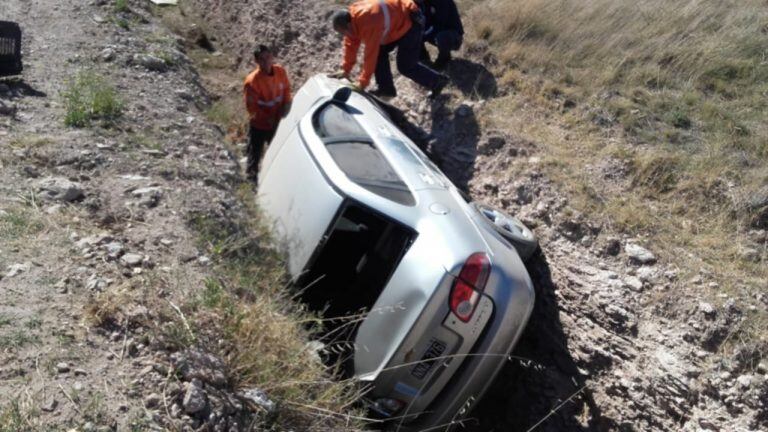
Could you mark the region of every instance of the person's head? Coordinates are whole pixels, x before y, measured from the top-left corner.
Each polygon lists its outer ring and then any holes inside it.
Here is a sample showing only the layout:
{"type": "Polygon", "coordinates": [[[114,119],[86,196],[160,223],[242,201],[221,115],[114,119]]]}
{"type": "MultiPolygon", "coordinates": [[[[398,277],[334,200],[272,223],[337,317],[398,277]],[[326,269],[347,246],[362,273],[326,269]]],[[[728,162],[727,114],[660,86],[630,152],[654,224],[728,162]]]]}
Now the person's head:
{"type": "Polygon", "coordinates": [[[254,51],[254,59],[262,71],[271,71],[274,61],[274,56],[272,50],[268,46],[264,45],[259,45],[254,51]]]}
{"type": "Polygon", "coordinates": [[[351,25],[351,14],[346,10],[338,10],[332,15],[331,19],[333,28],[336,32],[340,34],[345,35],[349,32],[351,25]]]}

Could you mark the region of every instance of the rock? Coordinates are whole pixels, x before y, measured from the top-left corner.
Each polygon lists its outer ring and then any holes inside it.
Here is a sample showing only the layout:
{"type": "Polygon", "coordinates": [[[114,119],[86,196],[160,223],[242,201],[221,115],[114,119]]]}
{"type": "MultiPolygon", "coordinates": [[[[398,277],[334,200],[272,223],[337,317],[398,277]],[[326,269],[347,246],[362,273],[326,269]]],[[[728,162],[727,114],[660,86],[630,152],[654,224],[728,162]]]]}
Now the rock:
{"type": "Polygon", "coordinates": [[[616,256],[620,253],[621,249],[621,241],[617,238],[612,237],[607,239],[606,239],[605,243],[602,249],[603,253],[609,256],[616,256]]]}
{"type": "Polygon", "coordinates": [[[741,388],[748,388],[752,385],[753,381],[753,376],[751,375],[746,374],[739,376],[736,380],[736,381],[741,388]]]}
{"type": "Polygon", "coordinates": [[[651,283],[655,281],[657,277],[657,270],[652,267],[642,267],[637,270],[636,275],[640,280],[644,282],[651,283]]]}
{"type": "Polygon", "coordinates": [[[500,136],[490,136],[479,144],[478,150],[481,154],[486,155],[492,154],[502,148],[506,144],[506,140],[500,136]]]}
{"type": "Polygon", "coordinates": [[[75,376],[85,376],[88,374],[86,370],[79,368],[77,369],[75,369],[74,372],[75,376]]]}
{"type": "Polygon", "coordinates": [[[160,406],[163,399],[160,395],[156,393],[153,393],[148,396],[144,399],[144,404],[146,408],[155,408],[160,406]]]}
{"type": "Polygon", "coordinates": [[[268,398],[267,394],[261,390],[256,388],[252,388],[239,393],[242,398],[254,404],[268,413],[274,413],[276,408],[276,404],[268,398]]]}
{"type": "Polygon", "coordinates": [[[44,401],[40,407],[41,410],[47,412],[54,412],[58,404],[57,400],[52,397],[49,397],[44,401]]]}
{"type": "Polygon", "coordinates": [[[56,200],[66,202],[71,202],[84,198],[84,193],[82,188],[79,184],[62,177],[47,177],[47,178],[40,180],[37,185],[42,198],[52,200],[56,200]]]}
{"type": "Polygon", "coordinates": [[[162,189],[158,187],[147,187],[134,190],[130,193],[135,197],[140,198],[138,202],[141,206],[152,208],[156,207],[162,195],[162,189]]]}
{"type": "Polygon", "coordinates": [[[16,112],[17,109],[15,104],[11,103],[7,103],[1,100],[0,101],[0,115],[9,116],[14,116],[16,112]]]}
{"type": "Polygon", "coordinates": [[[718,431],[721,429],[720,428],[710,421],[706,419],[701,418],[698,422],[700,427],[705,430],[712,431],[718,431]]]}
{"type": "Polygon", "coordinates": [[[713,305],[709,303],[705,302],[700,302],[698,308],[706,317],[711,319],[715,317],[716,311],[713,305]]]}
{"type": "Polygon", "coordinates": [[[625,245],[625,252],[629,258],[632,263],[644,265],[647,264],[652,264],[656,262],[656,256],[648,250],[636,244],[629,243],[625,245]]]}
{"type": "Polygon", "coordinates": [[[33,178],[37,178],[41,175],[40,174],[39,170],[33,166],[28,165],[23,168],[23,170],[24,174],[28,177],[33,178]]]}
{"type": "Polygon", "coordinates": [[[84,385],[81,381],[77,381],[73,384],[72,389],[78,392],[82,391],[85,387],[84,385]]]}
{"type": "Polygon", "coordinates": [[[108,254],[108,258],[114,260],[118,258],[123,255],[125,248],[123,244],[119,242],[111,242],[105,245],[104,244],[104,248],[108,254]]]}
{"type": "Polygon", "coordinates": [[[642,291],[643,287],[643,282],[637,277],[633,276],[629,276],[623,280],[624,284],[631,289],[635,291],[642,291]]]}
{"type": "Polygon", "coordinates": [[[114,60],[116,56],[116,51],[112,48],[106,48],[100,52],[99,57],[103,62],[110,62],[114,60]]]}
{"type": "Polygon", "coordinates": [[[205,392],[199,387],[191,383],[187,385],[182,402],[183,410],[188,414],[194,414],[204,410],[207,405],[207,398],[205,392]]]}
{"type": "Polygon", "coordinates": [[[56,368],[57,373],[66,373],[70,371],[70,366],[65,362],[61,362],[56,364],[55,368],[56,368]]]}
{"type": "Polygon", "coordinates": [[[147,54],[135,54],[132,58],[132,62],[145,68],[151,71],[160,72],[164,72],[168,70],[168,66],[164,60],[155,56],[147,54]]]}
{"type": "Polygon", "coordinates": [[[219,388],[227,384],[227,378],[223,371],[225,368],[224,362],[214,355],[195,349],[191,349],[186,351],[173,354],[170,359],[173,365],[179,372],[185,380],[189,381],[194,380],[198,380],[219,388]]]}
{"type": "Polygon", "coordinates": [[[4,276],[7,277],[13,277],[18,275],[24,272],[28,272],[31,267],[29,263],[16,263],[18,264],[13,264],[8,267],[8,270],[4,276]]]}
{"type": "Polygon", "coordinates": [[[85,286],[87,290],[100,292],[104,290],[109,284],[109,280],[101,278],[96,274],[92,274],[88,279],[85,286]]]}
{"type": "Polygon", "coordinates": [[[145,258],[141,255],[133,253],[128,253],[123,255],[120,260],[122,264],[128,267],[137,267],[141,265],[144,259],[145,258]]]}
{"type": "Polygon", "coordinates": [[[467,117],[471,115],[472,113],[472,109],[468,104],[464,103],[462,103],[456,110],[456,116],[461,117],[467,117]]]}

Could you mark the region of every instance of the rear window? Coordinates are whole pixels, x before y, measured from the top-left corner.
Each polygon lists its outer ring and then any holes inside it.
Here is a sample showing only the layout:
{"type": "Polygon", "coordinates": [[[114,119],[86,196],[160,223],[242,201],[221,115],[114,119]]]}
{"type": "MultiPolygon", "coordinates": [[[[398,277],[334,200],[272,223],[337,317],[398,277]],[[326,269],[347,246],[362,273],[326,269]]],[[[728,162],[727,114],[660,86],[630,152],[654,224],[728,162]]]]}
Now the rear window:
{"type": "Polygon", "coordinates": [[[332,158],[349,179],[371,192],[395,202],[410,206],[415,205],[415,199],[407,186],[376,146],[373,140],[353,117],[345,106],[331,103],[321,109],[316,115],[314,124],[318,135],[322,140],[332,158]]]}

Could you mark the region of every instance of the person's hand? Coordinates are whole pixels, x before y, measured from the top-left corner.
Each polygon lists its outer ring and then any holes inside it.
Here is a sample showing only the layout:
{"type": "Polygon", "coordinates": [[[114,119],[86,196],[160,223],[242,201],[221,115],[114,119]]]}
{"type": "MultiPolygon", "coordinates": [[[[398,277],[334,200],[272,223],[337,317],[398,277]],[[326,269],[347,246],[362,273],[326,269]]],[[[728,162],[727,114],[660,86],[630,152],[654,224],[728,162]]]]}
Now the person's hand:
{"type": "Polygon", "coordinates": [[[329,78],[338,79],[349,79],[349,74],[343,70],[339,70],[339,71],[334,72],[327,75],[329,78]]]}

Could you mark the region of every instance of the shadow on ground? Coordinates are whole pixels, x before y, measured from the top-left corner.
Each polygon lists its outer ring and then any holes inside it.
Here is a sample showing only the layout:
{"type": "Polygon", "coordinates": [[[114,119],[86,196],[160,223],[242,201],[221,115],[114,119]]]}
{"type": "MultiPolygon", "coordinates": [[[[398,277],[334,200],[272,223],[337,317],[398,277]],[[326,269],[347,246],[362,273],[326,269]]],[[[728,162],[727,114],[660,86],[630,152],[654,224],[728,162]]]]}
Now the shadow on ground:
{"type": "Polygon", "coordinates": [[[600,431],[617,430],[616,425],[601,416],[601,412],[585,385],[585,381],[569,351],[555,292],[557,287],[551,276],[550,268],[545,256],[540,252],[527,266],[536,289],[536,300],[533,312],[526,330],[513,353],[513,358],[503,369],[489,390],[473,411],[471,420],[467,421],[463,430],[467,432],[494,431],[540,431],[544,432],[567,431],[600,431]]]}
{"type": "Polygon", "coordinates": [[[450,64],[446,72],[451,79],[452,84],[458,88],[464,96],[474,99],[485,99],[495,97],[498,92],[498,87],[496,79],[492,73],[483,65],[464,59],[454,59],[450,64]]]}
{"type": "Polygon", "coordinates": [[[29,96],[32,97],[47,97],[47,94],[34,88],[23,80],[23,78],[6,78],[4,79],[0,79],[0,87],[7,86],[7,89],[2,89],[10,99],[16,99],[29,96]]]}

